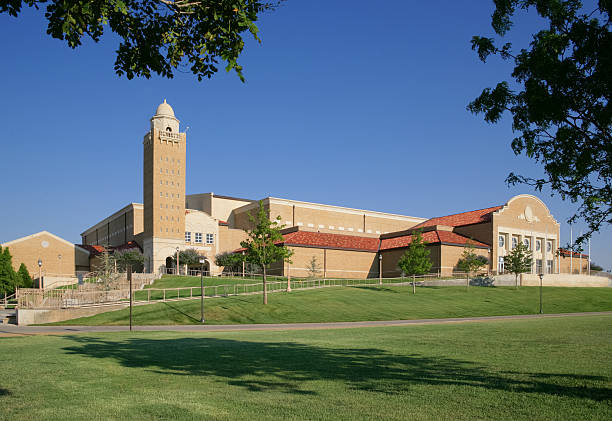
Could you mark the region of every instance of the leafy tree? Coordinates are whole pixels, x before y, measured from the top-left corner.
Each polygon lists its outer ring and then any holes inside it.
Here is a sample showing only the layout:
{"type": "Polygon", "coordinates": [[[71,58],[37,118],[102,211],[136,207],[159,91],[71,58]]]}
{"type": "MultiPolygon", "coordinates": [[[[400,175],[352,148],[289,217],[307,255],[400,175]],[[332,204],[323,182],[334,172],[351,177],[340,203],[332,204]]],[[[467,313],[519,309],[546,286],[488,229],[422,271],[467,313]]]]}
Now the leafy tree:
{"type": "Polygon", "coordinates": [[[223,253],[220,253],[215,256],[215,265],[219,266],[224,268],[224,271],[233,272],[241,272],[243,259],[242,254],[238,253],[227,252],[223,253]]]}
{"type": "Polygon", "coordinates": [[[56,0],[0,0],[0,12],[18,17],[25,5],[38,9],[45,3],[45,17],[48,23],[47,33],[54,38],[65,41],[71,49],[80,46],[86,37],[98,42],[105,31],[115,33],[121,40],[117,53],[114,68],[118,75],[125,75],[130,79],[141,76],[149,78],[153,72],[172,79],[175,70],[187,69],[201,80],[205,77],[210,78],[218,71],[219,60],[226,62],[226,71],[234,70],[244,82],[242,67],[236,62],[244,47],[243,33],[248,32],[259,42],[258,29],[255,23],[264,12],[274,9],[282,1],[252,0],[102,0],[94,1],[76,0],[72,1],[56,0]]]}
{"type": "Polygon", "coordinates": [[[24,263],[21,263],[21,264],[17,272],[18,284],[19,287],[24,288],[32,288],[33,284],[33,281],[31,277],[27,268],[24,263]]]}
{"type": "Polygon", "coordinates": [[[267,304],[267,276],[266,269],[273,263],[279,261],[291,262],[290,258],[294,252],[285,246],[280,244],[284,240],[280,231],[284,226],[280,224],[280,215],[274,220],[270,220],[267,215],[262,201],[259,201],[259,207],[255,216],[248,214],[253,229],[247,230],[248,238],[240,243],[245,250],[245,257],[247,261],[259,265],[263,271],[263,305],[267,304]]]}
{"type": "Polygon", "coordinates": [[[139,250],[135,249],[128,249],[126,250],[118,250],[114,251],[113,255],[113,259],[117,262],[117,269],[121,272],[127,272],[128,266],[131,266],[133,272],[142,272],[144,268],[144,256],[139,250]]]}
{"type": "Polygon", "coordinates": [[[8,247],[3,249],[0,245],[0,293],[12,294],[15,290],[18,280],[17,274],[14,270],[12,266],[12,257],[10,253],[8,247]]]}
{"type": "Polygon", "coordinates": [[[518,277],[520,273],[531,271],[532,263],[532,253],[525,244],[519,243],[504,259],[504,268],[509,272],[515,274],[515,287],[518,287],[518,277]]]}
{"type": "Polygon", "coordinates": [[[534,10],[547,22],[547,27],[534,34],[529,47],[514,53],[511,42],[499,47],[493,38],[473,36],[472,47],[484,62],[491,54],[514,62],[513,76],[516,90],[505,80],[492,89],[488,88],[466,108],[473,113],[482,113],[486,122],[497,123],[506,110],[513,115],[513,130],[517,135],[512,142],[512,150],[518,155],[523,153],[543,165],[545,177],[533,178],[511,173],[506,180],[510,185],[523,183],[534,186],[539,192],[546,184],[563,198],[580,204],[568,223],[584,218],[590,230],[576,239],[576,244],[581,243],[604,225],[612,223],[612,112],[609,102],[612,90],[612,40],[610,15],[612,0],[601,0],[591,9],[585,10],[581,0],[494,0],[496,8],[492,16],[492,28],[501,38],[512,28],[512,19],[517,9],[534,10]]]}
{"type": "Polygon", "coordinates": [[[432,264],[431,260],[429,259],[430,251],[425,248],[427,244],[423,239],[421,232],[417,231],[411,235],[411,241],[403,255],[400,258],[398,262],[398,266],[404,274],[409,276],[416,275],[424,275],[430,271],[432,264]]]}
{"type": "Polygon", "coordinates": [[[601,267],[601,266],[591,262],[590,267],[591,271],[603,271],[603,267],[601,267]]]}
{"type": "Polygon", "coordinates": [[[317,278],[319,273],[320,273],[321,269],[320,265],[318,264],[316,256],[312,256],[311,260],[310,261],[307,266],[307,270],[308,272],[309,278],[317,278]]]}
{"type": "Polygon", "coordinates": [[[413,293],[416,293],[414,276],[427,274],[430,271],[432,264],[431,260],[429,259],[430,251],[425,248],[427,244],[423,239],[421,231],[417,231],[412,234],[410,242],[406,250],[399,260],[398,265],[404,275],[413,276],[413,293]]]}
{"type": "Polygon", "coordinates": [[[465,246],[463,251],[462,256],[457,265],[460,270],[466,272],[466,286],[469,287],[469,282],[470,274],[478,270],[482,267],[489,263],[486,257],[478,255],[475,253],[473,244],[468,241],[465,246]]]}
{"type": "MultiPolygon", "coordinates": [[[[183,250],[179,251],[179,263],[182,265],[192,266],[193,265],[199,265],[200,258],[203,258],[197,250],[193,248],[183,250]]],[[[174,265],[176,265],[176,254],[174,254],[172,258],[174,265]]]]}

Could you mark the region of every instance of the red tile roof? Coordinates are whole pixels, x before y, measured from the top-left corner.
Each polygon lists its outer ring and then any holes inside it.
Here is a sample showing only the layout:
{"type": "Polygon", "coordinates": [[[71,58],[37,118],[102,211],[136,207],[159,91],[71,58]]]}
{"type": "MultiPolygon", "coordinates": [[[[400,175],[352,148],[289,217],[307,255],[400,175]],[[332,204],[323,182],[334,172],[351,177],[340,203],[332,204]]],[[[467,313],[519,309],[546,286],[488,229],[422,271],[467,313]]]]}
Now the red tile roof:
{"type": "MultiPolygon", "coordinates": [[[[483,243],[458,234],[450,231],[429,231],[422,234],[424,241],[429,244],[437,244],[444,243],[442,244],[466,245],[469,241],[474,247],[481,248],[489,248],[491,247],[483,243]]],[[[412,242],[412,235],[404,235],[402,236],[382,239],[381,244],[381,250],[407,247],[412,242]]]]}
{"type": "Polygon", "coordinates": [[[584,254],[566,249],[559,249],[559,254],[564,257],[570,257],[573,253],[573,257],[580,258],[588,258],[588,254],[584,254]]]}
{"type": "Polygon", "coordinates": [[[466,212],[445,216],[432,218],[415,226],[414,228],[418,228],[439,225],[444,225],[453,227],[481,223],[490,221],[492,213],[502,208],[502,206],[495,206],[488,208],[466,212]]]}
{"type": "Polygon", "coordinates": [[[89,251],[91,256],[96,256],[100,254],[106,249],[102,246],[96,245],[78,244],[77,246],[86,250],[89,251]]]}
{"type": "Polygon", "coordinates": [[[301,246],[327,248],[342,249],[377,252],[379,244],[379,239],[377,238],[338,234],[303,231],[296,231],[284,235],[284,244],[287,246],[301,246]]]}
{"type": "MultiPolygon", "coordinates": [[[[105,247],[100,245],[93,245],[79,244],[77,246],[89,251],[91,256],[96,256],[104,252],[105,247]]],[[[116,250],[124,250],[137,249],[143,251],[138,244],[134,241],[130,241],[126,243],[118,246],[114,246],[109,247],[109,251],[112,252],[116,250]]]]}

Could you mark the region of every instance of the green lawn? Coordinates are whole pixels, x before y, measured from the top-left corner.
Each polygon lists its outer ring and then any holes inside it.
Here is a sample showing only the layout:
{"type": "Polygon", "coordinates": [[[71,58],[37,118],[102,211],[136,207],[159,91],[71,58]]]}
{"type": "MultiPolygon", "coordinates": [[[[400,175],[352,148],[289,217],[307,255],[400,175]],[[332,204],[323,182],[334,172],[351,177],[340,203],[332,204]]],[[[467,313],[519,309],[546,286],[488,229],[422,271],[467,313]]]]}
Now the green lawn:
{"type": "MultiPolygon", "coordinates": [[[[194,287],[200,287],[201,283],[200,277],[190,276],[182,276],[164,275],[163,277],[157,280],[151,285],[145,286],[145,288],[171,288],[194,287]]],[[[244,284],[251,284],[260,283],[261,279],[254,279],[246,277],[244,278],[216,277],[205,277],[203,278],[205,286],[244,284]]]]}
{"type": "MultiPolygon", "coordinates": [[[[258,295],[205,299],[205,313],[208,324],[277,323],[382,320],[483,316],[522,314],[533,314],[539,312],[539,289],[535,287],[522,287],[517,290],[511,287],[469,287],[421,287],[417,289],[417,294],[413,296],[411,287],[381,287],[328,288],[269,294],[268,306],[261,305],[262,296],[258,295]]],[[[544,313],[586,312],[591,311],[612,311],[612,288],[562,288],[546,287],[544,291],[544,313]]],[[[200,321],[200,300],[185,301],[161,303],[134,307],[134,323],[143,325],[194,324],[200,321]]],[[[99,315],[56,323],[66,325],[128,325],[129,309],[99,314],[99,315]]]]}
{"type": "Polygon", "coordinates": [[[481,419],[504,420],[612,420],[612,316],[588,316],[557,319],[539,319],[445,325],[303,331],[206,333],[144,332],[1,338],[0,418],[10,420],[123,419],[236,420],[468,420],[481,419]]]}

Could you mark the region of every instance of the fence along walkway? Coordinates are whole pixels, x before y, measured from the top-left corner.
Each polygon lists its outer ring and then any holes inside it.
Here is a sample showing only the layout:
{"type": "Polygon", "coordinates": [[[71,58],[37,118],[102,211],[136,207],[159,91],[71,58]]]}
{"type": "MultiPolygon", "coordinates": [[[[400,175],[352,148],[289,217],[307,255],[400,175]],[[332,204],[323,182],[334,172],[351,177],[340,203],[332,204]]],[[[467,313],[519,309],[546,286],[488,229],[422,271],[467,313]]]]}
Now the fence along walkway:
{"type": "MultiPolygon", "coordinates": [[[[97,290],[59,290],[19,289],[17,296],[19,309],[53,309],[104,306],[122,304],[129,305],[129,288],[105,291],[97,290]]],[[[437,276],[426,276],[411,278],[380,278],[354,279],[325,279],[291,280],[290,285],[291,290],[298,290],[315,289],[331,287],[388,286],[410,285],[414,280],[420,283],[427,279],[436,279],[437,276]]],[[[202,292],[199,286],[192,287],[133,289],[133,301],[137,305],[159,302],[200,299],[202,292]]],[[[241,283],[209,286],[204,286],[204,297],[210,298],[259,294],[263,294],[263,286],[261,282],[245,284],[241,283]]],[[[288,281],[267,281],[267,290],[271,293],[288,291],[288,281]]]]}

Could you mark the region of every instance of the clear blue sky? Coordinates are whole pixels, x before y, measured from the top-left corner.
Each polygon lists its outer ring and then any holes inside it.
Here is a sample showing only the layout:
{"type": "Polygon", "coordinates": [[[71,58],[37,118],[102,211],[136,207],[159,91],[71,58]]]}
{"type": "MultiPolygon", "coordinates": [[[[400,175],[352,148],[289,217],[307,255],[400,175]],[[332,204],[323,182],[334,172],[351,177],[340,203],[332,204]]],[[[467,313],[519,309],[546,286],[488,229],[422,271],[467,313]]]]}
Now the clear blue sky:
{"type": "MultiPolygon", "coordinates": [[[[494,59],[483,65],[469,47],[472,34],[493,34],[489,24],[493,1],[442,1],[291,0],[259,22],[263,44],[249,41],[241,59],[247,80],[244,84],[233,74],[222,71],[211,80],[200,81],[188,74],[179,72],[173,80],[158,78],[130,80],[116,76],[113,67],[117,39],[110,34],[97,44],[89,42],[75,51],[46,35],[42,11],[29,9],[18,19],[0,15],[2,102],[2,155],[3,193],[0,208],[0,243],[45,229],[74,242],[80,242],[79,232],[130,202],[142,202],[142,140],[157,105],[166,98],[188,132],[187,194],[205,192],[257,199],[272,196],[426,217],[442,215],[502,204],[515,194],[534,192],[527,186],[509,188],[503,183],[510,170],[538,177],[540,168],[525,157],[516,157],[509,147],[512,136],[509,117],[494,127],[466,111],[464,106],[485,88],[509,77],[510,65],[494,59]]],[[[577,207],[543,191],[539,194],[562,225],[562,242],[569,241],[569,229],[565,221],[577,207]]],[[[592,239],[593,261],[612,268],[612,229],[606,228],[592,239]]],[[[525,44],[539,23],[534,15],[521,15],[521,22],[512,33],[513,40],[525,44]]],[[[585,226],[576,224],[575,234],[585,226]]]]}

